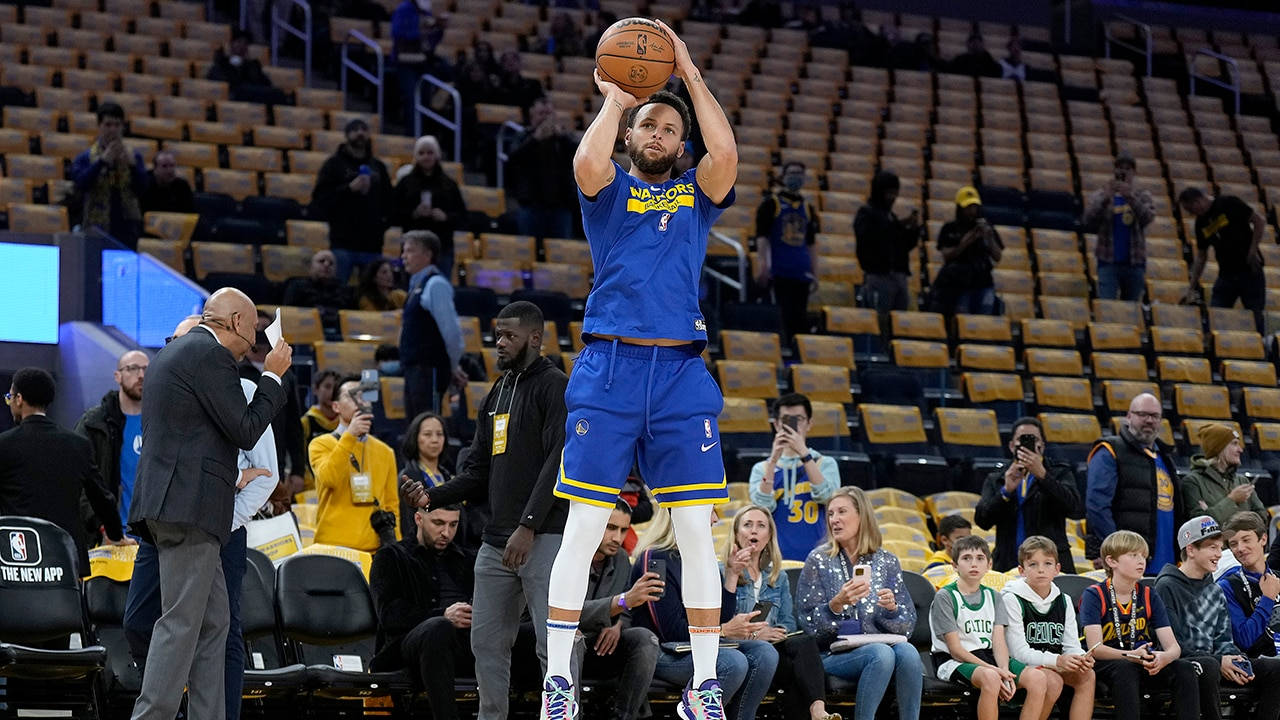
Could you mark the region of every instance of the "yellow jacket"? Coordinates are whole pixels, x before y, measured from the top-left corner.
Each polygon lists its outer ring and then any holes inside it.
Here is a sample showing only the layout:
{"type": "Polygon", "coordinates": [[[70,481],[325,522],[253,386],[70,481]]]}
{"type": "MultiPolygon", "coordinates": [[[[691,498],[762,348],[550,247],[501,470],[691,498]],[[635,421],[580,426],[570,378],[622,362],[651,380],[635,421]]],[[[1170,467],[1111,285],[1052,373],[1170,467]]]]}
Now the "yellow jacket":
{"type": "Polygon", "coordinates": [[[389,446],[371,435],[362,443],[348,432],[338,438],[333,433],[317,436],[309,445],[309,455],[318,495],[315,542],[346,547],[373,553],[381,546],[370,522],[370,515],[376,509],[388,510],[397,516],[396,535],[399,540],[399,498],[394,451],[389,446]],[[377,508],[371,503],[357,505],[352,502],[350,478],[356,471],[351,458],[370,476],[372,492],[379,504],[377,508]]]}
{"type": "MultiPolygon", "coordinates": [[[[325,417],[317,406],[311,406],[300,420],[304,441],[309,445],[312,439],[322,434],[333,433],[341,419],[336,416],[331,420],[325,417]]],[[[304,479],[304,489],[314,489],[314,476],[308,461],[304,479]]]]}

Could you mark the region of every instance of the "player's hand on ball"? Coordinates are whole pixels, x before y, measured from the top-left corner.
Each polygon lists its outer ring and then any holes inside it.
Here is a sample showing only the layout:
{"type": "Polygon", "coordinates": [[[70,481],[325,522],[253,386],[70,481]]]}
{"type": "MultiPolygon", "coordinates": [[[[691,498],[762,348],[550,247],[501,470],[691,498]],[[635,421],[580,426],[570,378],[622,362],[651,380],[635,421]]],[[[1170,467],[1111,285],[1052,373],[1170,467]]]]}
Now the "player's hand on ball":
{"type": "Polygon", "coordinates": [[[623,90],[617,85],[602,78],[597,67],[593,72],[595,82],[598,88],[607,101],[611,100],[618,103],[621,109],[625,111],[639,104],[639,99],[623,90]]]}
{"type": "Polygon", "coordinates": [[[684,82],[689,82],[697,70],[688,51],[686,43],[678,37],[674,30],[661,20],[654,19],[655,23],[665,31],[671,41],[675,54],[675,72],[684,82]]]}

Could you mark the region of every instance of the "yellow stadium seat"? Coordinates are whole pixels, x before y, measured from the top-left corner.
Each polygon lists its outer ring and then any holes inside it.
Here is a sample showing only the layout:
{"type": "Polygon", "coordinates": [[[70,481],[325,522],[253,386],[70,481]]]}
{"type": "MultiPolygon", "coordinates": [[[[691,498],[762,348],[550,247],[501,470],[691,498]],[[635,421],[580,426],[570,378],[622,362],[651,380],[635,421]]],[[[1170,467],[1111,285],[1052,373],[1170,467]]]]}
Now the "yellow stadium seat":
{"type": "Polygon", "coordinates": [[[400,311],[379,311],[339,310],[339,322],[343,340],[367,342],[398,342],[400,334],[401,315],[400,311]]]}
{"type": "Polygon", "coordinates": [[[1071,323],[1063,320],[1030,318],[1021,320],[1022,338],[1025,347],[1075,347],[1076,343],[1075,334],[1071,323]]]}
{"type": "Polygon", "coordinates": [[[914,495],[904,490],[893,488],[876,488],[865,493],[870,503],[874,509],[893,508],[905,509],[919,514],[922,501],[914,495]]]}
{"type": "Polygon", "coordinates": [[[1243,308],[1232,308],[1210,307],[1208,313],[1209,327],[1211,331],[1232,331],[1255,332],[1256,328],[1253,312],[1243,308]]]}
{"type": "Polygon", "coordinates": [[[725,358],[731,360],[753,360],[771,363],[776,366],[781,364],[781,356],[780,341],[777,333],[733,330],[721,330],[720,339],[725,358]]]}
{"type": "Polygon", "coordinates": [[[854,365],[852,341],[846,337],[823,335],[797,334],[794,339],[799,352],[801,362],[810,365],[827,365],[853,369],[854,365]]]}
{"type": "Polygon", "coordinates": [[[318,344],[324,340],[323,328],[318,310],[312,307],[280,306],[282,333],[285,340],[294,345],[318,344]]]}
{"type": "Polygon", "coordinates": [[[718,426],[721,434],[732,433],[750,433],[755,434],[772,433],[773,429],[770,422],[767,404],[764,399],[750,398],[726,397],[724,401],[724,405],[718,420],[718,426]]]}
{"type": "Polygon", "coordinates": [[[962,314],[956,314],[955,319],[957,339],[961,342],[971,341],[1012,343],[1012,332],[1008,317],[997,316],[962,314]]]}
{"type": "Polygon", "coordinates": [[[1043,408],[1052,408],[1068,410],[1078,410],[1088,412],[1093,410],[1092,394],[1088,381],[1082,378],[1072,377],[1051,377],[1035,376],[1033,380],[1034,393],[1037,405],[1043,408]]]}
{"type": "Polygon", "coordinates": [[[1154,325],[1151,329],[1151,342],[1153,351],[1158,354],[1168,353],[1181,354],[1200,354],[1204,352],[1204,338],[1200,329],[1196,328],[1173,327],[1154,325]]]}
{"type": "Polygon", "coordinates": [[[481,212],[495,219],[506,212],[505,193],[501,188],[492,188],[464,185],[460,188],[464,202],[469,211],[481,212]]]}
{"type": "Polygon", "coordinates": [[[907,340],[895,339],[891,342],[894,361],[899,367],[930,368],[947,369],[951,363],[945,343],[917,340],[907,340]]]}
{"type": "Polygon", "coordinates": [[[198,215],[194,213],[176,213],[156,211],[151,211],[144,214],[144,230],[148,233],[165,239],[178,241],[184,249],[190,242],[199,219],[198,215]]]}
{"type": "Polygon", "coordinates": [[[1033,375],[1051,375],[1082,376],[1084,371],[1079,352],[1072,350],[1064,350],[1041,348],[1028,348],[1025,352],[1024,356],[1027,372],[1033,375]]]}
{"type": "Polygon", "coordinates": [[[459,322],[464,343],[464,352],[479,354],[483,351],[483,341],[479,318],[474,316],[459,316],[459,322]]]}
{"type": "Polygon", "coordinates": [[[824,306],[822,309],[824,318],[824,325],[826,332],[848,335],[872,335],[879,336],[880,330],[878,315],[874,309],[849,307],[824,306]]]}
{"type": "Polygon", "coordinates": [[[243,200],[248,197],[258,195],[258,178],[256,173],[248,171],[232,170],[227,170],[216,168],[207,168],[202,171],[204,192],[225,194],[237,200],[243,200]]]}
{"type": "Polygon", "coordinates": [[[1212,374],[1208,360],[1204,358],[1182,357],[1159,357],[1157,361],[1157,376],[1162,383],[1172,383],[1179,382],[1203,384],[1208,384],[1212,382],[1212,374]]]}
{"type": "Polygon", "coordinates": [[[937,408],[935,413],[941,441],[947,445],[955,445],[976,448],[987,448],[992,450],[993,456],[999,456],[1002,450],[995,412],[987,409],[937,408]]]}
{"type": "Polygon", "coordinates": [[[0,128],[0,153],[29,153],[31,149],[31,132],[16,128],[0,128]]]}
{"type": "Polygon", "coordinates": [[[197,241],[191,243],[194,273],[197,280],[202,280],[211,272],[217,272],[251,274],[255,271],[253,252],[254,246],[234,243],[197,241]]]}
{"type": "Polygon", "coordinates": [[[53,66],[37,65],[6,64],[0,71],[0,83],[21,89],[25,92],[30,92],[39,87],[51,87],[53,83],[53,77],[55,69],[53,66]]]}
{"type": "Polygon", "coordinates": [[[1015,368],[1015,360],[1013,347],[1006,345],[986,345],[971,343],[963,343],[957,347],[957,364],[961,369],[990,371],[1013,372],[1015,368]]]}
{"type": "Polygon", "coordinates": [[[1131,324],[1096,322],[1089,322],[1088,327],[1088,333],[1091,345],[1094,350],[1119,350],[1140,351],[1142,347],[1142,340],[1139,326],[1131,324]]]}
{"type": "Polygon", "coordinates": [[[1096,417],[1092,415],[1067,414],[1047,412],[1037,415],[1044,426],[1045,442],[1049,444],[1091,444],[1101,437],[1101,431],[1096,417]]]}
{"type": "Polygon", "coordinates": [[[67,211],[66,207],[23,203],[14,203],[9,206],[9,228],[11,232],[45,233],[67,232],[69,229],[67,211]]]}
{"type": "Polygon", "coordinates": [[[592,262],[589,245],[585,241],[573,239],[547,238],[543,240],[544,253],[547,262],[564,263],[571,263],[584,267],[588,272],[592,266],[592,262]]]}
{"type": "Polygon", "coordinates": [[[532,264],[532,284],[535,289],[546,290],[563,293],[571,298],[585,298],[590,291],[590,283],[588,274],[582,266],[574,264],[547,262],[536,262],[532,264]]]}
{"type": "MultiPolygon", "coordinates": [[[[187,98],[213,102],[223,101],[229,99],[229,88],[226,82],[184,77],[179,79],[179,95],[187,98]]],[[[170,41],[170,56],[182,59],[201,60],[211,57],[211,51],[207,52],[196,57],[188,57],[172,52],[174,41],[170,41]]],[[[177,40],[181,44],[187,41],[177,40]]]]}
{"type": "Polygon", "coordinates": [[[383,405],[384,415],[389,419],[406,419],[404,381],[403,377],[380,377],[380,400],[383,405]]]}
{"type": "Polygon", "coordinates": [[[229,168],[236,170],[243,170],[263,172],[280,172],[283,167],[283,153],[279,150],[268,148],[241,146],[228,147],[229,168]]]}
{"type": "Polygon", "coordinates": [[[32,195],[33,181],[26,179],[0,177],[0,210],[7,210],[9,205],[15,203],[32,204],[32,195]]]}
{"type": "Polygon", "coordinates": [[[1280,451],[1280,423],[1264,422],[1255,422],[1252,426],[1257,445],[1258,450],[1265,452],[1271,452],[1280,451]]]}
{"type": "Polygon", "coordinates": [[[160,118],[142,117],[130,115],[130,130],[134,135],[162,140],[181,140],[186,130],[186,125],[184,121],[168,118],[160,118]]]}
{"type": "Polygon", "coordinates": [[[914,406],[901,406],[863,403],[859,407],[863,430],[871,444],[899,444],[927,442],[919,408],[914,406]]]}
{"type": "Polygon", "coordinates": [[[1280,420],[1280,389],[1273,387],[1245,387],[1242,391],[1243,403],[1245,414],[1250,419],[1280,420]]]}
{"type": "Polygon", "coordinates": [[[806,396],[811,400],[841,403],[849,403],[853,401],[851,393],[848,368],[824,365],[810,365],[799,363],[790,366],[790,375],[793,390],[806,396]]]}
{"type": "Polygon", "coordinates": [[[536,259],[535,239],[530,236],[513,235],[498,233],[480,233],[481,258],[491,260],[505,260],[518,263],[533,263],[536,259]]]}
{"type": "Polygon", "coordinates": [[[1104,401],[1110,413],[1126,413],[1133,398],[1142,393],[1149,393],[1158,398],[1160,397],[1160,391],[1156,384],[1144,381],[1124,380],[1104,380],[1102,384],[1104,401]]]}
{"type": "Polygon", "coordinates": [[[1137,302],[1132,302],[1110,299],[1103,299],[1099,298],[1092,301],[1093,317],[1095,321],[1107,323],[1122,323],[1142,329],[1145,325],[1143,317],[1141,304],[1137,302]]]}
{"type": "MultiPolygon", "coordinates": [[[[8,177],[32,180],[35,183],[43,183],[48,180],[55,179],[60,179],[64,177],[62,157],[53,155],[43,155],[21,154],[14,153],[5,156],[5,161],[8,177]]],[[[80,150],[87,149],[88,138],[81,138],[82,142],[86,143],[80,150]]]]}
{"type": "Polygon", "coordinates": [[[725,396],[753,398],[775,398],[778,394],[776,381],[777,375],[775,364],[767,362],[740,360],[723,360],[716,363],[716,368],[722,391],[725,396]]]}
{"type": "Polygon", "coordinates": [[[915,526],[905,525],[894,522],[882,521],[879,526],[884,542],[906,543],[917,547],[922,546],[927,547],[929,543],[928,533],[915,526]]]}
{"type": "Polygon", "coordinates": [[[491,260],[472,260],[466,262],[464,266],[467,274],[467,284],[471,286],[490,288],[500,295],[508,295],[515,290],[524,287],[521,269],[509,261],[491,260]]]}
{"type": "Polygon", "coordinates": [[[310,269],[310,264],[314,251],[310,248],[297,246],[263,245],[261,251],[264,276],[271,282],[282,283],[294,277],[306,277],[310,269]]]}
{"type": "Polygon", "coordinates": [[[1094,377],[1098,379],[1144,381],[1148,379],[1148,369],[1145,358],[1139,354],[1114,353],[1106,352],[1094,352],[1091,356],[1094,377]]]}
{"type": "Polygon", "coordinates": [[[1275,366],[1268,362],[1228,359],[1222,361],[1222,379],[1229,384],[1235,384],[1261,386],[1274,388],[1277,383],[1275,366]]]}
{"type": "Polygon", "coordinates": [[[927,545],[927,523],[925,517],[919,509],[920,504],[918,503],[910,507],[892,506],[874,506],[873,512],[879,525],[894,524],[916,529],[926,536],[927,545]]]}
{"type": "Polygon", "coordinates": [[[943,316],[939,313],[911,311],[895,311],[890,311],[891,332],[894,337],[915,338],[930,340],[946,340],[946,329],[943,316]]]}
{"type": "Polygon", "coordinates": [[[188,122],[189,138],[194,142],[228,145],[241,145],[245,139],[244,129],[239,124],[224,122],[198,121],[188,122]]]}
{"type": "Polygon", "coordinates": [[[316,355],[316,367],[319,372],[328,369],[335,370],[344,375],[358,375],[363,369],[376,367],[374,358],[377,345],[372,343],[354,342],[339,342],[319,341],[314,343],[316,355]]]}
{"type": "Polygon", "coordinates": [[[811,438],[834,438],[845,440],[849,439],[849,430],[847,417],[844,404],[840,403],[817,400],[811,402],[813,412],[810,430],[807,436],[811,438]]]}
{"type": "Polygon", "coordinates": [[[203,98],[186,97],[174,95],[156,95],[154,100],[156,116],[184,120],[190,122],[205,122],[209,102],[203,98]]]}
{"type": "Polygon", "coordinates": [[[1009,402],[1021,402],[1024,398],[1021,379],[1018,375],[1006,373],[966,372],[962,374],[962,381],[967,399],[972,403],[1009,402]]]}
{"type": "Polygon", "coordinates": [[[1084,292],[1079,296],[1049,296],[1050,290],[1044,286],[1048,275],[1042,273],[1039,277],[1043,293],[1039,299],[1043,317],[1049,319],[1065,320],[1072,325],[1073,330],[1083,330],[1089,318],[1089,307],[1086,297],[1088,293],[1088,285],[1083,276],[1071,276],[1083,284],[1084,292]]]}
{"type": "Polygon", "coordinates": [[[169,240],[143,237],[139,239],[137,249],[138,253],[145,253],[149,254],[181,274],[185,274],[185,263],[183,255],[184,244],[174,240],[169,240]]]}
{"type": "Polygon", "coordinates": [[[168,141],[164,142],[164,149],[173,153],[176,161],[179,165],[213,169],[218,167],[218,149],[216,145],[200,142],[168,141]]]}
{"type": "Polygon", "coordinates": [[[948,491],[934,494],[924,498],[924,504],[927,511],[936,519],[940,519],[945,516],[958,513],[963,514],[973,512],[980,500],[980,495],[976,493],[963,491],[948,491]]]}
{"type": "Polygon", "coordinates": [[[1227,388],[1219,385],[1200,385],[1185,383],[1176,383],[1174,387],[1174,402],[1175,410],[1179,416],[1212,419],[1230,419],[1231,415],[1227,388]]]}
{"type": "MultiPolygon", "coordinates": [[[[293,200],[301,205],[309,205],[315,181],[314,176],[294,173],[264,172],[265,194],[270,197],[284,198],[293,200]]],[[[325,243],[327,247],[327,236],[325,243]]]]}
{"type": "Polygon", "coordinates": [[[1264,360],[1266,356],[1261,337],[1256,331],[1212,331],[1214,355],[1220,359],[1264,360]]]}
{"type": "Polygon", "coordinates": [[[252,129],[254,146],[284,150],[301,150],[305,148],[306,138],[304,129],[296,126],[275,126],[263,124],[259,124],[252,129]]]}

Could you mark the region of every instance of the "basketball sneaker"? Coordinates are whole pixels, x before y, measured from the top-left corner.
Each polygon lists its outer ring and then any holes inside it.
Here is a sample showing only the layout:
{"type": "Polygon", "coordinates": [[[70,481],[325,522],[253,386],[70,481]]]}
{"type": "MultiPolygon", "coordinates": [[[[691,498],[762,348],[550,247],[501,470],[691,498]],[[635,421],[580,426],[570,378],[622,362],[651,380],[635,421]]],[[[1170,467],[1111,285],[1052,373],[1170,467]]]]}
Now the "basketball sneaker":
{"type": "Polygon", "coordinates": [[[540,720],[577,720],[579,710],[572,683],[567,679],[561,676],[552,676],[544,682],[540,720]]]}
{"type": "Polygon", "coordinates": [[[687,686],[682,694],[681,702],[677,706],[677,715],[684,720],[724,720],[724,714],[722,704],[722,691],[721,686],[717,679],[713,678],[703,681],[697,689],[687,686]]]}

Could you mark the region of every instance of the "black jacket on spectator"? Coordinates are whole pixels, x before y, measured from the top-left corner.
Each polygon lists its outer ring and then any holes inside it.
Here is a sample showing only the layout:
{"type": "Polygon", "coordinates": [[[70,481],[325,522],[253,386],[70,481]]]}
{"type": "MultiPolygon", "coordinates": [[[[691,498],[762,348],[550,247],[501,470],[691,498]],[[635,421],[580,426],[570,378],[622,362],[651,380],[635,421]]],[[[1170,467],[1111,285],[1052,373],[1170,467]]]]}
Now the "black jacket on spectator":
{"type": "MultiPolygon", "coordinates": [[[[1118,435],[1105,436],[1096,442],[1091,453],[1105,451],[1104,444],[1112,449],[1116,461],[1117,479],[1112,505],[1112,514],[1117,530],[1130,530],[1136,532],[1153,544],[1157,534],[1157,510],[1158,494],[1155,461],[1133,436],[1127,427],[1122,427],[1118,435]]],[[[1170,454],[1170,448],[1157,439],[1156,449],[1169,473],[1174,490],[1174,527],[1178,526],[1187,519],[1182,503],[1181,480],[1177,473],[1170,454]]],[[[1094,529],[1090,528],[1086,540],[1086,557],[1097,558],[1103,540],[1094,529]]],[[[1178,557],[1179,549],[1174,546],[1174,557],[1178,557]]]]}
{"type": "Polygon", "coordinates": [[[355,157],[345,142],[321,167],[312,196],[312,213],[330,223],[331,248],[373,253],[380,253],[388,215],[391,211],[392,188],[386,165],[371,154],[363,159],[355,157]],[[367,165],[371,172],[371,187],[367,194],[353,192],[348,186],[360,173],[361,165],[367,165]]]}
{"type": "MultiPolygon", "coordinates": [[[[470,552],[478,552],[482,539],[483,532],[488,523],[490,515],[487,501],[469,501],[465,504],[460,520],[459,527],[454,542],[470,552]]],[[[401,512],[400,524],[402,537],[408,538],[416,533],[416,526],[412,512],[401,512]]],[[[408,460],[399,475],[415,479],[422,479],[422,469],[416,460],[408,460]]],[[[441,456],[440,471],[446,483],[454,477],[451,467],[446,467],[446,458],[441,456]]],[[[402,489],[400,495],[400,508],[411,508],[402,489]]]]}
{"type": "Polygon", "coordinates": [[[508,160],[505,177],[508,191],[521,206],[551,209],[577,209],[576,185],[573,175],[572,163],[577,144],[568,135],[554,134],[544,139],[537,139],[531,129],[524,134],[508,160]]]}
{"type": "Polygon", "coordinates": [[[951,61],[950,68],[951,73],[974,76],[1001,77],[1002,69],[1000,65],[987,50],[983,50],[979,52],[967,52],[957,56],[951,61]]]}
{"type": "Polygon", "coordinates": [[[316,280],[308,276],[291,278],[287,283],[283,292],[282,304],[297,307],[315,307],[325,309],[348,309],[352,307],[350,288],[333,279],[316,280]]]}
{"type": "MultiPolygon", "coordinates": [[[[631,564],[626,551],[621,549],[611,557],[606,557],[599,568],[590,567],[587,592],[579,623],[579,630],[589,638],[594,638],[600,632],[614,624],[614,619],[611,615],[611,608],[616,605],[616,597],[631,588],[631,564]]],[[[630,627],[631,623],[630,611],[625,610],[618,617],[622,628],[630,627]]]]}
{"type": "Polygon", "coordinates": [[[375,656],[369,669],[380,672],[403,668],[406,664],[400,649],[401,641],[408,632],[427,619],[443,615],[445,610],[455,602],[470,602],[474,584],[474,556],[453,542],[442,551],[424,547],[419,542],[415,532],[397,543],[383,547],[373,555],[370,571],[370,586],[378,619],[375,656]]]}
{"type": "MultiPolygon", "coordinates": [[[[1058,549],[1058,560],[1064,573],[1075,573],[1071,547],[1065,532],[1065,519],[1081,517],[1083,507],[1073,469],[1069,464],[1051,461],[1047,457],[1044,461],[1047,477],[1033,481],[1023,502],[1024,536],[1041,535],[1053,540],[1058,549]]],[[[981,495],[974,517],[975,524],[984,529],[996,528],[996,542],[993,551],[993,569],[1005,571],[1018,566],[1017,526],[1017,498],[1004,499],[1000,493],[1004,482],[1004,470],[996,470],[989,474],[984,482],[981,495]]]]}
{"type": "Polygon", "coordinates": [[[244,57],[238,65],[232,64],[230,56],[220,49],[215,54],[214,60],[207,73],[207,80],[226,81],[232,90],[244,85],[272,86],[271,82],[264,72],[261,64],[258,60],[244,57]]]}
{"type": "Polygon", "coordinates": [[[144,213],[155,211],[162,212],[195,213],[193,192],[191,186],[184,178],[176,177],[168,184],[161,184],[157,182],[153,171],[148,171],[148,183],[140,198],[140,209],[144,213]]]}
{"type": "Polygon", "coordinates": [[[478,422],[470,452],[452,482],[426,490],[432,507],[467,501],[488,501],[491,518],[483,533],[483,542],[501,549],[518,526],[523,525],[539,533],[562,533],[568,512],[567,501],[554,497],[553,490],[558,476],[564,437],[566,411],[564,401],[567,377],[544,355],[520,373],[509,372],[494,384],[477,411],[478,422]],[[492,454],[492,424],[490,411],[509,408],[507,452],[497,455],[492,454]]]}
{"type": "Polygon", "coordinates": [[[0,434],[0,515],[29,516],[47,520],[67,531],[76,545],[80,576],[88,575],[87,537],[80,517],[80,494],[84,493],[103,524],[109,538],[119,541],[123,533],[114,495],[105,486],[93,457],[89,441],[76,433],[63,429],[44,415],[32,415],[23,420],[20,425],[0,434]]]}
{"type": "Polygon", "coordinates": [[[456,230],[466,229],[467,210],[458,185],[438,163],[430,175],[415,164],[414,169],[395,186],[394,195],[393,223],[402,227],[405,231],[416,230],[427,230],[436,234],[440,241],[442,255],[452,256],[454,247],[453,234],[456,230]],[[431,207],[443,210],[447,220],[437,221],[429,217],[414,217],[413,213],[420,203],[422,191],[431,191],[431,207]]]}
{"type": "Polygon", "coordinates": [[[881,199],[885,191],[884,184],[891,184],[896,188],[896,176],[890,181],[887,173],[880,172],[873,180],[868,203],[859,208],[854,220],[854,230],[856,238],[856,254],[863,272],[867,274],[910,273],[910,253],[919,242],[919,230],[910,228],[892,214],[891,207],[885,207],[881,199]]]}
{"type": "MultiPolygon", "coordinates": [[[[105,487],[119,500],[120,476],[120,458],[125,420],[119,401],[119,390],[112,389],[104,395],[100,404],[89,408],[80,419],[74,429],[76,433],[86,437],[89,441],[95,462],[103,478],[105,487]]],[[[80,495],[81,516],[86,532],[92,534],[105,524],[89,502],[87,494],[83,491],[80,495]]]]}

